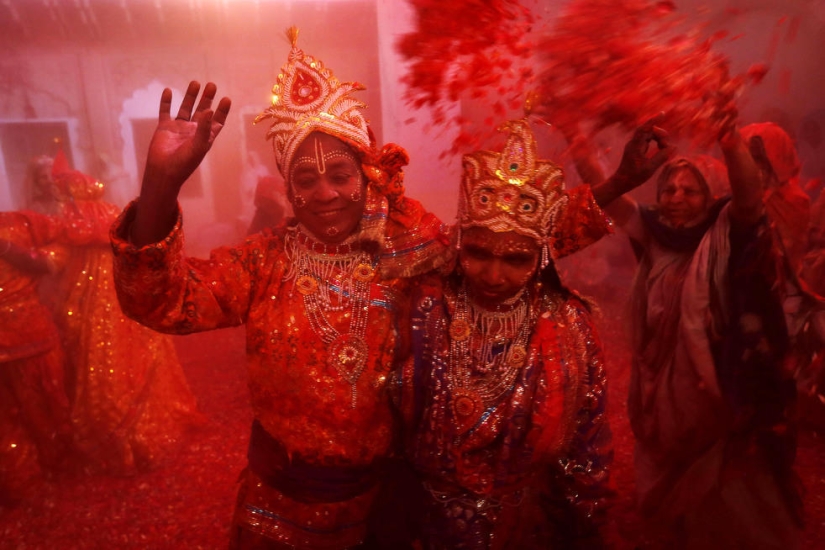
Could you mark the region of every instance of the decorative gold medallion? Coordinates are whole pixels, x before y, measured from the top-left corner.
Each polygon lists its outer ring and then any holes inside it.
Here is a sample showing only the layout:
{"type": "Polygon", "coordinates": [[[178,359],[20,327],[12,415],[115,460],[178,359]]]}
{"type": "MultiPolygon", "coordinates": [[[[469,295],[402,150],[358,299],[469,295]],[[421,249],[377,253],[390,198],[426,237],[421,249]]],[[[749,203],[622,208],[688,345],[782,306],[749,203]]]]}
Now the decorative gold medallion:
{"type": "Polygon", "coordinates": [[[475,425],[481,412],[481,398],[474,392],[468,389],[461,388],[452,391],[452,411],[456,429],[459,434],[463,434],[475,425]]]}
{"type": "Polygon", "coordinates": [[[471,328],[468,322],[463,319],[454,319],[450,325],[450,336],[454,341],[459,342],[465,341],[471,334],[471,328]]]}
{"type": "Polygon", "coordinates": [[[304,296],[314,294],[318,289],[318,284],[315,278],[311,276],[307,275],[303,275],[297,278],[296,283],[297,290],[304,296]]]}
{"type": "Polygon", "coordinates": [[[526,348],[522,346],[514,345],[511,351],[511,355],[510,360],[511,365],[515,367],[519,367],[523,366],[527,357],[527,353],[526,348]]]}
{"type": "Polygon", "coordinates": [[[360,263],[354,268],[353,273],[353,278],[360,282],[369,282],[373,280],[375,274],[375,270],[371,265],[364,263],[360,263]]]}
{"type": "Polygon", "coordinates": [[[355,384],[364,369],[366,365],[368,350],[366,342],[362,339],[356,336],[349,334],[345,334],[340,336],[331,344],[329,356],[329,360],[332,365],[346,381],[351,384],[355,384]]]}

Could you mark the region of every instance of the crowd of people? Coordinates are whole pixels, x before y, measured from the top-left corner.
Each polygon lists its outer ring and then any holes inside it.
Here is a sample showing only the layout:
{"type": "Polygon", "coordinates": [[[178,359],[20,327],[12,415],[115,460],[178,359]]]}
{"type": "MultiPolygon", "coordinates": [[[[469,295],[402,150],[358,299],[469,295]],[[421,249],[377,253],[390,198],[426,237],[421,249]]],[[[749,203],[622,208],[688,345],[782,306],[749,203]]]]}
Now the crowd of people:
{"type": "Polygon", "coordinates": [[[153,466],[199,415],[168,336],[245,325],[248,381],[254,418],[227,545],[232,549],[345,548],[511,549],[604,547],[603,522],[616,488],[610,483],[612,447],[604,354],[590,301],[562,282],[555,263],[620,228],[632,240],[639,265],[632,296],[634,354],[628,408],[635,441],[636,492],[650,548],[794,548],[802,528],[801,490],[794,469],[797,388],[817,389],[823,343],[822,230],[798,181],[800,167],[790,139],[774,124],[740,127],[735,105],[719,101],[721,160],[677,155],[658,116],[641,125],[627,142],[618,169],[606,178],[576,128],[565,129],[584,184],[568,190],[560,164],[540,157],[530,115],[501,123],[502,147],[465,153],[456,223],[448,226],[406,194],[403,168],[409,160],[400,145],[377,145],[356,95],[361,85],[339,81],[321,60],[302,51],[293,27],[289,57],[281,69],[270,106],[262,113],[292,213],[282,221],[258,219],[243,243],[214,249],[207,260],[185,256],[178,193],[220,135],[232,105],[212,83],[191,82],[173,118],[171,90],[163,91],[140,194],[123,212],[100,200],[103,184],[58,162],[40,162],[30,211],[0,214],[0,313],[11,347],[1,350],[0,475],[5,504],[23,496],[23,481],[76,460],[89,470],[128,474],[153,466]],[[641,206],[628,194],[657,174],[655,205],[641,206]],[[381,516],[402,510],[409,528],[389,533],[381,516]],[[37,286],[54,289],[45,303],[37,286]]]}
{"type": "Polygon", "coordinates": [[[2,449],[5,457],[0,466],[0,485],[3,502],[12,503],[35,491],[40,471],[48,475],[82,472],[113,475],[134,475],[154,467],[177,446],[186,430],[200,422],[195,396],[191,393],[171,338],[126,318],[118,304],[112,276],[113,260],[108,230],[121,209],[102,200],[104,184],[70,167],[61,151],[54,157],[37,157],[30,162],[28,210],[2,213],[2,306],[3,360],[2,449]]]}

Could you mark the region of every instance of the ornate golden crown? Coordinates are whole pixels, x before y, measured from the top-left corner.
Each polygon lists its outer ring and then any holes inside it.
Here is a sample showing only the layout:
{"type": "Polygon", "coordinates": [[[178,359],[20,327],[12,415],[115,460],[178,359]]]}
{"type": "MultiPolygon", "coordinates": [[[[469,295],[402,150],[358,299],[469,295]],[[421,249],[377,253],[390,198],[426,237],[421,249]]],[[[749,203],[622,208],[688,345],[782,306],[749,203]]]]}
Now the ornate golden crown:
{"type": "Polygon", "coordinates": [[[273,96],[271,106],[255,118],[255,123],[267,119],[272,119],[273,123],[267,134],[267,138],[272,140],[276,161],[282,174],[286,178],[295,150],[312,131],[321,131],[338,138],[359,150],[366,151],[370,149],[371,143],[366,121],[360,112],[366,105],[349,95],[351,92],[365,90],[364,86],[356,82],[341,83],[321,61],[304,53],[297,45],[298,28],[292,27],[286,31],[292,46],[287,63],[282,67],[272,91],[273,96]]]}
{"type": "Polygon", "coordinates": [[[463,175],[459,208],[459,222],[462,228],[477,226],[485,227],[495,232],[513,231],[534,238],[541,244],[545,241],[554,215],[555,209],[563,195],[564,188],[563,173],[560,167],[548,160],[537,159],[537,146],[532,132],[526,119],[508,121],[497,129],[510,132],[502,152],[479,151],[463,156],[463,175]]]}

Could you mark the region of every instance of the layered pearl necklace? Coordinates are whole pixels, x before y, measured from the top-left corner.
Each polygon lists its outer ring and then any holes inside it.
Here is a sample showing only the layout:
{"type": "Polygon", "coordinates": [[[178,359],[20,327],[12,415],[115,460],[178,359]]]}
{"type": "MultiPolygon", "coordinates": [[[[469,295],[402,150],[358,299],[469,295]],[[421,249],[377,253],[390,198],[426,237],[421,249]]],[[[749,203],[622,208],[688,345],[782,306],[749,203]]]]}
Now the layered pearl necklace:
{"type": "Polygon", "coordinates": [[[452,410],[458,434],[463,434],[477,423],[483,412],[491,407],[506,393],[511,390],[527,358],[527,343],[535,321],[535,316],[530,305],[528,292],[524,290],[503,305],[508,309],[491,311],[474,304],[468,297],[466,287],[462,286],[456,301],[455,311],[450,327],[450,343],[447,379],[452,399],[452,410]]]}
{"type": "Polygon", "coordinates": [[[365,336],[369,309],[370,283],[376,274],[374,257],[354,245],[352,240],[336,245],[327,245],[314,241],[299,229],[295,235],[291,266],[286,278],[293,278],[298,292],[302,295],[306,316],[312,329],[326,345],[329,363],[352,388],[352,407],[356,407],[357,395],[356,383],[366,366],[368,350],[365,336]],[[347,333],[341,333],[332,325],[327,317],[329,313],[344,311],[348,306],[350,311],[350,325],[347,333]]]}

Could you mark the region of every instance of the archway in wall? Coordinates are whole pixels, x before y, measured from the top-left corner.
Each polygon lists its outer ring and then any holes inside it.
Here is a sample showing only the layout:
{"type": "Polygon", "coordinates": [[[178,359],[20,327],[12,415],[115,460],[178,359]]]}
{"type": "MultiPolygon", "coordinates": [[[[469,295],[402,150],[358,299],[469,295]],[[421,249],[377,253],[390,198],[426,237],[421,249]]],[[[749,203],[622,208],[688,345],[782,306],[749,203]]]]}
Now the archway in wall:
{"type": "MultiPolygon", "coordinates": [[[[152,135],[157,124],[159,99],[165,86],[157,81],[152,81],[147,87],[133,91],[132,95],[123,102],[119,120],[123,145],[122,158],[124,169],[132,176],[131,180],[138,183],[142,181],[145,160],[152,135]]],[[[181,190],[180,200],[202,212],[213,212],[213,201],[210,193],[205,193],[205,184],[209,179],[207,159],[195,172],[181,190]]],[[[173,111],[177,108],[184,94],[179,90],[171,87],[173,95],[173,111]]],[[[139,188],[131,189],[131,196],[137,196],[139,188]]]]}

